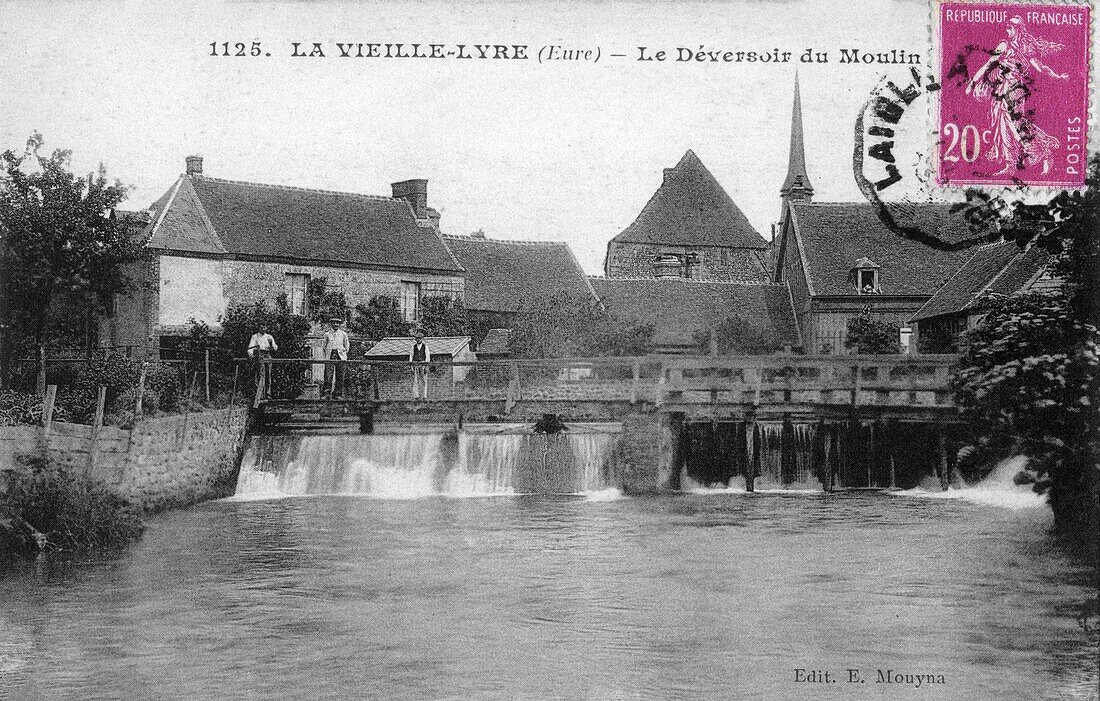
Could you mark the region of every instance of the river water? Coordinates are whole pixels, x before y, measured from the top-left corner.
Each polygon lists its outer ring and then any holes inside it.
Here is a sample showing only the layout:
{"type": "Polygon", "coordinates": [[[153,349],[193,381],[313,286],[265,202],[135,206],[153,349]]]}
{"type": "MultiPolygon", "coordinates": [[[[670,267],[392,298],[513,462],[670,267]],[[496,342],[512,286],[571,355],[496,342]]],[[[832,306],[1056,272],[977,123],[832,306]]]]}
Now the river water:
{"type": "Polygon", "coordinates": [[[0,579],[0,699],[48,699],[1080,699],[1097,698],[1096,614],[1082,615],[1096,596],[1087,570],[1064,552],[1049,534],[1050,512],[1037,499],[1002,482],[952,493],[704,493],[629,499],[607,490],[583,496],[385,499],[339,496],[220,501],[155,516],[142,540],[123,552],[75,562],[57,558],[10,569],[0,579]],[[826,670],[837,683],[802,681],[826,670]],[[866,681],[848,684],[848,668],[866,681]]]}

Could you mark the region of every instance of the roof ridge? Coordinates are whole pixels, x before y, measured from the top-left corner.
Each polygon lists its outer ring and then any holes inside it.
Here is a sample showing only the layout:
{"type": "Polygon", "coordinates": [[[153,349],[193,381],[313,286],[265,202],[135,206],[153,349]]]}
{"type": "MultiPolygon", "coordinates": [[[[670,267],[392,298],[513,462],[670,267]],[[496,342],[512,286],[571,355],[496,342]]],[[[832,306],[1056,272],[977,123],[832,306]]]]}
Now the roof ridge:
{"type": "MultiPolygon", "coordinates": [[[[197,176],[197,179],[210,182],[245,186],[302,192],[326,194],[353,197],[369,200],[380,201],[407,202],[403,199],[391,197],[317,188],[310,188],[297,186],[262,183],[205,176],[197,176]]],[[[183,176],[187,177],[196,178],[196,176],[183,176]]]]}
{"type": "MultiPolygon", "coordinates": [[[[824,206],[829,207],[859,205],[873,207],[872,203],[865,200],[857,200],[853,201],[792,201],[790,206],[805,207],[824,206]]],[[[946,201],[934,201],[930,202],[885,202],[886,207],[895,206],[950,206],[958,204],[966,204],[962,202],[946,201]]]]}
{"type": "Polygon", "coordinates": [[[770,281],[750,281],[744,280],[730,281],[699,279],[677,277],[673,278],[637,277],[612,277],[596,275],[587,275],[586,278],[594,280],[618,281],[673,282],[680,282],[694,284],[706,284],[754,286],[787,287],[786,283],[778,283],[770,281]]]}
{"type": "Polygon", "coordinates": [[[563,241],[537,240],[532,241],[526,240],[492,239],[455,234],[442,234],[443,238],[448,239],[475,242],[527,245],[545,245],[564,246],[568,247],[568,243],[563,241]]]}

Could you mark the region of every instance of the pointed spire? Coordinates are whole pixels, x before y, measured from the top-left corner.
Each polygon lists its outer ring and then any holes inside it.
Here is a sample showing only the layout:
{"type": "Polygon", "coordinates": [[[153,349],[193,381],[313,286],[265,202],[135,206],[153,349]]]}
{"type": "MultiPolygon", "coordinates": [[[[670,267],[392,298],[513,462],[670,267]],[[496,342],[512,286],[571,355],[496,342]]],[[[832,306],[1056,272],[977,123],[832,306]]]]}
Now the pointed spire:
{"type": "Polygon", "coordinates": [[[788,173],[781,189],[781,195],[785,198],[808,200],[812,198],[813,188],[806,169],[799,81],[796,73],[795,80],[788,173]]]}

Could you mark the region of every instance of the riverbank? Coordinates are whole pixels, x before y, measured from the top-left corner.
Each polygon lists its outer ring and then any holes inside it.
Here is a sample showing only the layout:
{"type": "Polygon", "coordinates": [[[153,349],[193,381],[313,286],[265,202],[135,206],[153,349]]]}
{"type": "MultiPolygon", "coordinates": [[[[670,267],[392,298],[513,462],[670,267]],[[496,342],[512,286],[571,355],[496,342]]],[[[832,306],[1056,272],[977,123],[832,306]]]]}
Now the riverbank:
{"type": "Polygon", "coordinates": [[[181,507],[232,494],[247,422],[247,409],[239,408],[146,419],[128,430],[111,427],[52,422],[44,426],[0,426],[0,548],[32,551],[52,547],[67,549],[117,544],[140,533],[140,515],[175,507],[181,507]]]}

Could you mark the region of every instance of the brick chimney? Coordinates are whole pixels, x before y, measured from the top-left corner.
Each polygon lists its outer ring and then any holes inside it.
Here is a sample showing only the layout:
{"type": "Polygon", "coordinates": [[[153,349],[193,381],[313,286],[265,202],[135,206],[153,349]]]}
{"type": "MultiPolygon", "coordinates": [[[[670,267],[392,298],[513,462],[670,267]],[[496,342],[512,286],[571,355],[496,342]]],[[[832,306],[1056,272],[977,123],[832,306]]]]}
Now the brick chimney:
{"type": "Polygon", "coordinates": [[[427,203],[427,179],[412,179],[391,184],[393,198],[406,200],[412,208],[417,219],[428,219],[429,213],[427,203]]]}
{"type": "Polygon", "coordinates": [[[186,156],[186,168],[185,173],[188,175],[202,175],[203,171],[203,157],[199,155],[186,156]]]}

